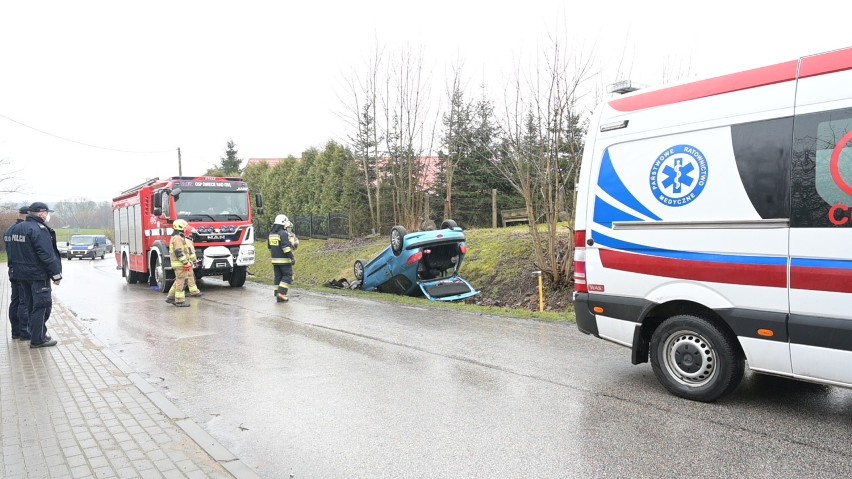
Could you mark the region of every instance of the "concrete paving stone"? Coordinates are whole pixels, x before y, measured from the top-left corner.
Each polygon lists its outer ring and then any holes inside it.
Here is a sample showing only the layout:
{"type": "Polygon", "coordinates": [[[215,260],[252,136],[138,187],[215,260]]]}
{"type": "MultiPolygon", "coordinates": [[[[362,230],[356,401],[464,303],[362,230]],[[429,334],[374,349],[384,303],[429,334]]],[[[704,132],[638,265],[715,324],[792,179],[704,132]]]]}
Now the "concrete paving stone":
{"type": "Polygon", "coordinates": [[[135,448],[135,443],[133,448],[125,450],[128,459],[132,462],[146,457],[143,452],[139,449],[135,448]]]}
{"type": "Polygon", "coordinates": [[[144,471],[140,471],[140,477],[143,479],[158,479],[162,478],[162,475],[155,469],[149,469],[144,471]]]}
{"type": "Polygon", "coordinates": [[[66,455],[65,458],[66,463],[72,468],[87,465],[88,463],[87,459],[81,453],[80,455],[70,456],[70,457],[66,455]]]}
{"type": "Polygon", "coordinates": [[[71,471],[66,465],[62,464],[58,464],[50,467],[49,470],[49,476],[51,479],[58,478],[63,478],[71,477],[71,471]]]}
{"type": "Polygon", "coordinates": [[[180,471],[176,469],[173,470],[164,472],[163,474],[166,479],[183,479],[184,477],[183,473],[180,471]]]}
{"type": "Polygon", "coordinates": [[[174,462],[177,463],[183,462],[189,460],[188,456],[181,451],[171,451],[167,452],[168,457],[174,462]]]}
{"type": "Polygon", "coordinates": [[[60,454],[55,454],[51,455],[45,455],[45,463],[51,468],[55,466],[61,465],[65,465],[65,457],[60,454]]]}
{"type": "Polygon", "coordinates": [[[109,462],[113,468],[117,470],[123,468],[132,467],[132,463],[130,459],[123,455],[120,457],[109,459],[109,462]]]}
{"type": "Polygon", "coordinates": [[[161,449],[157,448],[148,452],[147,455],[148,459],[155,462],[159,461],[163,461],[168,459],[167,453],[161,449]]]}
{"type": "Polygon", "coordinates": [[[102,468],[98,468],[94,470],[95,477],[102,479],[106,479],[115,477],[116,473],[109,467],[104,467],[102,468]]]}
{"type": "Polygon", "coordinates": [[[100,468],[106,467],[110,467],[110,463],[105,456],[98,457],[92,458],[89,461],[90,467],[96,470],[100,468]]]}
{"type": "Polygon", "coordinates": [[[84,455],[90,460],[94,458],[101,457],[103,456],[103,453],[99,446],[95,444],[95,446],[83,449],[84,455]]]}
{"type": "Polygon", "coordinates": [[[140,477],[138,472],[134,468],[130,467],[120,469],[116,470],[117,477],[120,479],[134,479],[140,477]]]}
{"type": "Polygon", "coordinates": [[[175,464],[171,460],[167,459],[155,460],[154,463],[155,467],[161,472],[171,471],[177,469],[175,464]]]}

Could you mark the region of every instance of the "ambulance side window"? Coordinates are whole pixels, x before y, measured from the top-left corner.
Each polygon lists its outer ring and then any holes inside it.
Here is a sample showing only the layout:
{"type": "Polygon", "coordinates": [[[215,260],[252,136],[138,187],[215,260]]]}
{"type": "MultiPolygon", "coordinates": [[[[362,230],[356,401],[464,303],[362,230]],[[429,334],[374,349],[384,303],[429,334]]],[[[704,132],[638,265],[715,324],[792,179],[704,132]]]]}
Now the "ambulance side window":
{"type": "Polygon", "coordinates": [[[790,142],[793,126],[793,117],[786,117],[769,120],[732,125],[731,130],[733,147],[738,170],[744,187],[753,205],[763,219],[790,218],[789,185],[791,148],[790,142]]]}
{"type": "Polygon", "coordinates": [[[852,109],[843,109],[796,116],[794,130],[791,195],[793,210],[791,221],[791,227],[841,227],[852,226],[852,109]]]}

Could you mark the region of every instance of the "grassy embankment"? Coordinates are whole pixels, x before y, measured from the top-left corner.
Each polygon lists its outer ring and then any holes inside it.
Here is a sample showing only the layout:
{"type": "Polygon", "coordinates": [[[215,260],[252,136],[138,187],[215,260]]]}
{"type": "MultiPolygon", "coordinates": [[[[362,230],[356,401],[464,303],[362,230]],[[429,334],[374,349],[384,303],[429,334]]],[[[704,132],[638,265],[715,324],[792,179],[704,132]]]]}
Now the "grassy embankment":
{"type": "MultiPolygon", "coordinates": [[[[446,303],[396,295],[327,288],[322,285],[329,280],[343,278],[353,281],[352,266],[356,259],[371,259],[390,244],[387,235],[364,239],[344,240],[332,240],[302,239],[296,254],[295,287],[345,295],[368,295],[372,299],[397,303],[452,310],[459,310],[477,313],[528,318],[549,321],[574,321],[574,313],[569,301],[570,291],[549,291],[545,287],[546,311],[538,312],[537,280],[529,233],[526,225],[506,228],[466,230],[468,252],[462,270],[462,276],[482,292],[476,299],[480,304],[446,303]]],[[[257,242],[257,261],[249,270],[249,280],[271,285],[273,276],[266,242],[257,242]]],[[[67,241],[72,234],[111,234],[111,230],[90,229],[75,231],[67,229],[57,229],[57,241],[67,241]]],[[[0,254],[0,262],[6,262],[6,253],[0,254]]]]}
{"type": "MultiPolygon", "coordinates": [[[[545,287],[546,311],[540,312],[534,261],[528,228],[523,226],[505,228],[465,230],[469,251],[462,268],[462,276],[482,292],[476,299],[479,304],[445,303],[387,294],[335,289],[322,286],[329,280],[343,278],[353,280],[352,266],[356,259],[371,259],[390,244],[387,235],[367,239],[337,240],[302,239],[296,252],[295,287],[351,295],[368,295],[372,299],[431,307],[507,316],[522,317],[550,321],[574,321],[574,313],[569,301],[570,291],[549,291],[545,287]]],[[[249,280],[271,285],[273,276],[266,242],[257,242],[257,262],[249,268],[249,280]]],[[[566,238],[570,235],[565,228],[566,238]]]]}

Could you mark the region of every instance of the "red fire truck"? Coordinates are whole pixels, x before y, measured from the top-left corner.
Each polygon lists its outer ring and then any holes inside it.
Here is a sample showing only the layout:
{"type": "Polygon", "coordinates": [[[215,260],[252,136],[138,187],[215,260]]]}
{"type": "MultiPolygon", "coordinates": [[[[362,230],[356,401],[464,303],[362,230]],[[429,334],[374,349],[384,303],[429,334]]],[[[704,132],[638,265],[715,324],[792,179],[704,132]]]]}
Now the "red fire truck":
{"type": "MultiPolygon", "coordinates": [[[[172,222],[183,218],[192,225],[195,231],[192,237],[200,263],[194,269],[196,277],[220,276],[233,287],[243,286],[246,279],[246,268],[255,262],[254,234],[250,193],[247,185],[242,178],[228,177],[172,177],[165,179],[154,178],[123,192],[113,200],[113,218],[115,234],[115,258],[125,280],[130,284],[145,282],[166,294],[175,277],[169,258],[169,242],[173,232],[172,222]]],[[[254,199],[258,214],[262,214],[262,196],[258,193],[254,199]]]]}

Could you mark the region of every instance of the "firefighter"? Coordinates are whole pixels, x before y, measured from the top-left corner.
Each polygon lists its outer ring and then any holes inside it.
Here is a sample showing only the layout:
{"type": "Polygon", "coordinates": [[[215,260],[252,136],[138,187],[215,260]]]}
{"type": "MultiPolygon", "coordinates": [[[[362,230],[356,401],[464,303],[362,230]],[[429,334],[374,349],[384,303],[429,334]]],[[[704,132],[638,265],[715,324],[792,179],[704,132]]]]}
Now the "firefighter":
{"type": "MultiPolygon", "coordinates": [[[[293,252],[294,246],[291,242],[292,224],[286,215],[280,214],[275,217],[274,223],[268,238],[268,246],[274,271],[275,295],[277,302],[287,302],[288,298],[287,294],[290,286],[293,280],[293,270],[292,268],[295,263],[295,257],[293,252]]],[[[298,241],[293,233],[292,238],[298,241]]]]}
{"type": "Polygon", "coordinates": [[[166,302],[174,305],[178,307],[189,307],[185,300],[185,287],[189,282],[190,296],[201,296],[202,294],[195,285],[195,281],[193,269],[193,265],[196,260],[194,250],[191,240],[187,240],[185,236],[185,231],[189,225],[186,220],[180,219],[174,221],[173,226],[173,234],[171,239],[169,248],[171,264],[175,272],[175,280],[170,289],[167,296],[166,302]]]}

